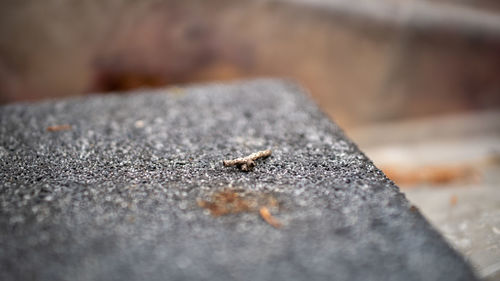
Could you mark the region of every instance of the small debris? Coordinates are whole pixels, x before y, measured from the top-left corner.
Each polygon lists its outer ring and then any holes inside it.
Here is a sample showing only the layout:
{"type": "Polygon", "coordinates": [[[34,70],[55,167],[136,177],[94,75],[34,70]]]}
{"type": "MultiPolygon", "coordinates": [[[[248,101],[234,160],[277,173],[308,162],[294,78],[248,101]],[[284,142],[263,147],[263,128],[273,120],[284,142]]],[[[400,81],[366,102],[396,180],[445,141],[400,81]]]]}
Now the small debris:
{"type": "Polygon", "coordinates": [[[259,211],[260,214],[263,219],[269,224],[276,228],[280,228],[282,226],[281,223],[272,216],[268,208],[266,207],[261,207],[259,211]]]}
{"type": "Polygon", "coordinates": [[[46,128],[46,131],[50,132],[54,132],[61,131],[71,130],[72,126],[68,124],[64,124],[62,125],[58,125],[50,126],[46,128]]]}
{"type": "Polygon", "coordinates": [[[411,205],[409,211],[410,209],[410,212],[414,213],[419,211],[418,207],[414,206],[416,205],[411,205]]]}
{"type": "Polygon", "coordinates": [[[497,227],[492,227],[493,234],[494,232],[496,235],[500,235],[500,229],[496,228],[497,227]]]}
{"type": "Polygon", "coordinates": [[[145,126],[145,122],[142,120],[137,120],[134,124],[135,127],[138,128],[143,128],[145,126]]]}
{"type": "Polygon", "coordinates": [[[458,199],[457,195],[452,195],[450,198],[450,202],[449,200],[450,206],[454,207],[452,206],[454,206],[458,203],[458,199]]]}
{"type": "Polygon", "coordinates": [[[251,170],[255,166],[255,162],[256,160],[261,158],[265,158],[271,155],[273,151],[269,150],[263,150],[265,151],[261,151],[254,153],[253,153],[245,157],[235,159],[231,160],[224,160],[223,163],[224,166],[227,167],[235,166],[241,170],[246,172],[251,170]]]}
{"type": "Polygon", "coordinates": [[[197,202],[199,206],[210,211],[211,214],[216,217],[225,215],[243,213],[243,212],[254,213],[259,212],[261,217],[269,224],[277,228],[281,227],[282,225],[279,221],[272,216],[270,212],[269,208],[277,209],[278,205],[278,201],[274,197],[269,194],[263,194],[239,190],[226,189],[212,194],[209,200],[204,200],[198,199],[197,202]]]}

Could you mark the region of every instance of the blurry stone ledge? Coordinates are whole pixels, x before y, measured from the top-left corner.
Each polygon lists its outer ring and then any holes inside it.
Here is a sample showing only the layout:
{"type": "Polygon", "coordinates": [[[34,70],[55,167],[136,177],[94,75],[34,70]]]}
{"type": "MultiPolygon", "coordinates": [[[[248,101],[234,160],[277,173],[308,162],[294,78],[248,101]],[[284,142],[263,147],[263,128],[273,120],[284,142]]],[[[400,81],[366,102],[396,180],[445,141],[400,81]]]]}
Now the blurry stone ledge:
{"type": "Polygon", "coordinates": [[[455,252],[398,189],[309,99],[296,84],[280,80],[257,80],[245,82],[170,88],[144,92],[139,91],[126,96],[110,95],[35,103],[0,106],[0,280],[371,280],[477,280],[465,259],[455,252]],[[254,169],[245,173],[234,167],[223,167],[222,160],[245,156],[266,149],[272,149],[272,156],[257,160],[254,169]]]}

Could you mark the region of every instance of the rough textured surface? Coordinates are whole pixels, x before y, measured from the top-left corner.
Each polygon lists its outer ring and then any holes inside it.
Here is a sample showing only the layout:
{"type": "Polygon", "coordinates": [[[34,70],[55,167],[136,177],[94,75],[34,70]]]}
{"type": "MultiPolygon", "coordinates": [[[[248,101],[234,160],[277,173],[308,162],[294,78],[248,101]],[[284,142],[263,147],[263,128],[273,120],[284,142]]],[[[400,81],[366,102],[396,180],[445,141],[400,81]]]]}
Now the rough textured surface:
{"type": "Polygon", "coordinates": [[[394,184],[390,181],[293,84],[268,79],[232,85],[214,85],[172,89],[128,97],[104,96],[28,105],[13,105],[0,107],[0,279],[77,280],[307,280],[475,280],[469,267],[407,201],[394,184]],[[196,200],[228,186],[271,194],[279,201],[280,209],[275,215],[285,226],[276,230],[253,213],[214,217],[197,205],[196,200]],[[249,173],[222,166],[221,161],[269,148],[273,149],[273,155],[260,163],[249,173]],[[70,123],[70,130],[48,132],[46,127],[70,123]]]}

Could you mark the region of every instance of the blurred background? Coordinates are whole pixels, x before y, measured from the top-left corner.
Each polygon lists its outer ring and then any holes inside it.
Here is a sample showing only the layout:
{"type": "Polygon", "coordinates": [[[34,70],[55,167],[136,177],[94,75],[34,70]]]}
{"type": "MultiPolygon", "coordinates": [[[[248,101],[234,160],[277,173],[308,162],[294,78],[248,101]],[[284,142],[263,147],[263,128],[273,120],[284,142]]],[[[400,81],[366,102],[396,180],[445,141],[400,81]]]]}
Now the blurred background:
{"type": "Polygon", "coordinates": [[[192,83],[220,81],[224,82],[261,77],[285,77],[298,81],[318,104],[403,191],[420,210],[475,267],[482,278],[500,281],[500,1],[492,0],[184,0],[88,0],[84,1],[58,0],[2,0],[0,4],[0,104],[106,93],[124,93],[138,88],[177,87],[192,83]]]}

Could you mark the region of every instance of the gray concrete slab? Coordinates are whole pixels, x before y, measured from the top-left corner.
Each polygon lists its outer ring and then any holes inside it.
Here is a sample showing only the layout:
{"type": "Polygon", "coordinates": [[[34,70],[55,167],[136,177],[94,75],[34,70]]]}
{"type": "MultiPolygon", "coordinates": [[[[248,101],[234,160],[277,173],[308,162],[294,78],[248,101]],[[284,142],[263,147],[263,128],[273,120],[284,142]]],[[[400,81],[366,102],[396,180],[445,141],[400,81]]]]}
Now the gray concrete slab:
{"type": "Polygon", "coordinates": [[[229,85],[207,85],[135,93],[125,97],[112,95],[0,107],[0,280],[235,280],[476,280],[470,267],[408,201],[405,197],[342,132],[339,128],[324,116],[296,85],[284,81],[259,80],[229,85]],[[276,229],[253,212],[214,217],[197,203],[202,198],[209,198],[213,192],[230,188],[274,197],[280,205],[271,213],[283,226],[276,229]],[[273,150],[272,156],[258,162],[253,171],[246,173],[232,167],[222,167],[222,160],[269,148],[273,150]],[[47,131],[48,126],[69,124],[71,129],[47,131]]]}

